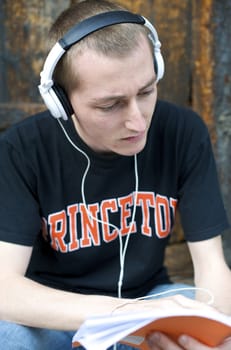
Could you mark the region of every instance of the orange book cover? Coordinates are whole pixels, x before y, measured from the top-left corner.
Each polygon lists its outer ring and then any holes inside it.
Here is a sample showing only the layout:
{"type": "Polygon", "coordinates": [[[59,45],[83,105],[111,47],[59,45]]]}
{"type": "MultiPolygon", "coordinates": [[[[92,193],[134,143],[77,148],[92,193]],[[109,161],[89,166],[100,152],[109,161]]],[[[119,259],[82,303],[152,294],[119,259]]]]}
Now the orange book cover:
{"type": "Polygon", "coordinates": [[[73,338],[72,346],[75,347],[81,345],[88,350],[93,350],[97,349],[104,350],[117,342],[124,343],[141,350],[147,350],[149,349],[145,340],[146,336],[151,333],[157,331],[164,333],[176,342],[180,335],[185,334],[191,336],[207,346],[215,347],[222,343],[227,337],[231,336],[231,317],[225,315],[217,312],[212,312],[190,309],[186,309],[179,314],[179,310],[170,313],[166,310],[155,310],[155,316],[149,312],[126,314],[121,313],[116,315],[109,315],[94,317],[84,322],[73,338]]]}
{"type": "Polygon", "coordinates": [[[218,321],[203,317],[199,316],[173,316],[156,320],[150,323],[138,330],[132,333],[132,335],[125,338],[121,342],[137,348],[143,350],[147,350],[149,349],[145,341],[145,337],[149,334],[155,331],[163,332],[164,333],[177,343],[177,339],[178,339],[180,335],[185,334],[191,336],[207,346],[213,347],[217,346],[223,342],[227,337],[231,336],[231,324],[227,325],[218,321]]]}

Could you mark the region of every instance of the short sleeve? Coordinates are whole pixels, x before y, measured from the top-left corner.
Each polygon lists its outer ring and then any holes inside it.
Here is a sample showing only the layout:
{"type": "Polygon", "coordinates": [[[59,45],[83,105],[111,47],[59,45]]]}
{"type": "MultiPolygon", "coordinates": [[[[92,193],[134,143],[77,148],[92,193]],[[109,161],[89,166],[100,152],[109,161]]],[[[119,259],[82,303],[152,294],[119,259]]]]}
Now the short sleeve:
{"type": "Polygon", "coordinates": [[[11,145],[4,136],[0,140],[0,221],[0,240],[25,245],[32,246],[41,226],[41,219],[39,213],[39,206],[36,197],[36,186],[35,177],[32,169],[29,167],[22,151],[20,155],[16,145],[11,145]]]}
{"type": "Polygon", "coordinates": [[[188,147],[188,153],[184,160],[181,170],[179,198],[179,208],[182,224],[185,234],[186,240],[191,241],[195,241],[206,240],[222,233],[222,231],[229,227],[228,221],[224,207],[219,184],[214,156],[208,130],[201,120],[198,124],[194,137],[191,138],[191,143],[188,147]]]}

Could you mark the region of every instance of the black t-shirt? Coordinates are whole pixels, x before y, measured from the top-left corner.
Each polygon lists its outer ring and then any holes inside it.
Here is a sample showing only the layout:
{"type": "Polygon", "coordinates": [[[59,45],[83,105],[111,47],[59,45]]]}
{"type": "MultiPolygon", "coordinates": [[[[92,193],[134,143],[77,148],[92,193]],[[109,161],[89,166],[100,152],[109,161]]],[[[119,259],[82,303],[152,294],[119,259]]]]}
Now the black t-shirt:
{"type": "Polygon", "coordinates": [[[120,270],[120,234],[124,245],[129,230],[134,204],[136,200],[136,213],[129,240],[125,257],[124,276],[122,296],[135,297],[143,295],[156,284],[168,282],[168,278],[163,263],[164,251],[173,227],[176,208],[179,209],[186,240],[192,242],[211,238],[221,233],[228,225],[220,193],[211,145],[207,129],[200,117],[190,110],[162,101],[158,101],[148,135],[146,146],[137,156],[138,172],[138,193],[135,197],[134,156],[107,155],[95,153],[77,135],[71,119],[62,123],[68,136],[75,145],[69,142],[58,122],[47,111],[31,117],[13,126],[2,135],[0,142],[0,240],[34,247],[31,261],[27,273],[28,277],[46,285],[60,289],[83,293],[96,294],[117,295],[117,286],[120,270]],[[83,177],[88,165],[88,159],[76,146],[90,157],[89,170],[83,182],[83,177]],[[88,212],[84,205],[83,195],[87,204],[88,212]]]}

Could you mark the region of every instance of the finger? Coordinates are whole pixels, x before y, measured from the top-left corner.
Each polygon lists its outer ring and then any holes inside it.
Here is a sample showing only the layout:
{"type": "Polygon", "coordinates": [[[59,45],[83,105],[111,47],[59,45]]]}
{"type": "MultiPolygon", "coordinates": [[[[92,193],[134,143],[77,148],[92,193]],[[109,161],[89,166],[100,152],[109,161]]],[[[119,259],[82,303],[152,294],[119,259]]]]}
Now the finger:
{"type": "MultiPolygon", "coordinates": [[[[209,347],[195,340],[195,339],[185,335],[183,335],[179,337],[178,342],[183,348],[183,349],[188,350],[211,350],[211,347],[209,347]]],[[[219,349],[217,348],[216,348],[217,350],[219,349]]],[[[215,350],[214,347],[213,349],[215,350]]],[[[226,350],[225,348],[224,350],[226,350]]]]}
{"type": "Polygon", "coordinates": [[[152,350],[160,349],[161,350],[182,350],[182,348],[172,341],[165,335],[161,333],[157,332],[154,333],[148,336],[147,341],[150,348],[152,350]]]}
{"type": "Polygon", "coordinates": [[[152,344],[147,344],[149,345],[149,349],[152,350],[163,350],[156,345],[152,345],[154,344],[150,345],[152,344]]]}
{"type": "Polygon", "coordinates": [[[217,348],[220,350],[230,350],[231,348],[231,337],[229,338],[227,338],[224,342],[224,343],[217,348]]]}

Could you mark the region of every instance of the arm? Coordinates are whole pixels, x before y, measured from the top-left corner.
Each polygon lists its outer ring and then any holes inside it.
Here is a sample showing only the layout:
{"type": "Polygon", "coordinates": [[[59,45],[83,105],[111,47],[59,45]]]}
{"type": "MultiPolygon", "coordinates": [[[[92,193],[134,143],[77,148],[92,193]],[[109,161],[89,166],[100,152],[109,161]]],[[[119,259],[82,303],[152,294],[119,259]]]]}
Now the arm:
{"type": "Polygon", "coordinates": [[[4,242],[0,242],[0,311],[1,319],[7,320],[21,324],[45,328],[68,330],[76,330],[86,317],[90,315],[110,312],[121,302],[116,298],[101,296],[94,296],[75,294],[58,290],[44,286],[29,279],[24,276],[31,256],[32,248],[4,242]]]}
{"type": "Polygon", "coordinates": [[[0,242],[0,315],[1,319],[6,320],[25,325],[50,329],[69,330],[76,330],[84,320],[90,316],[104,314],[109,314],[113,312],[153,310],[157,307],[167,308],[200,307],[200,303],[183,297],[155,299],[136,302],[129,299],[120,299],[112,297],[93,295],[86,295],[62,291],[44,286],[25,277],[24,277],[32,252],[32,248],[4,242],[0,242]]]}
{"type": "MultiPolygon", "coordinates": [[[[192,243],[188,243],[189,248],[192,258],[194,269],[195,284],[198,287],[206,288],[210,290],[214,296],[214,306],[220,311],[231,315],[231,272],[226,263],[223,252],[222,245],[221,237],[219,236],[208,240],[197,242],[192,243]]],[[[197,295],[197,299],[203,301],[209,300],[208,298],[204,293],[198,292],[197,295]]]]}
{"type": "MultiPolygon", "coordinates": [[[[31,256],[32,248],[9,243],[0,242],[0,312],[1,318],[7,320],[21,324],[45,328],[68,330],[76,330],[83,321],[90,315],[106,313],[110,313],[123,303],[128,305],[127,309],[131,311],[135,310],[152,309],[159,307],[169,308],[178,306],[184,308],[187,301],[184,297],[175,299],[168,298],[160,300],[153,300],[136,303],[127,299],[121,299],[103,296],[82,295],[56,290],[39,284],[24,277],[31,256]]],[[[162,335],[158,343],[160,347],[155,346],[150,342],[150,349],[181,350],[181,349],[194,350],[208,350],[210,349],[199,344],[195,347],[195,340],[190,340],[187,347],[180,347],[162,335]],[[164,343],[164,347],[160,346],[164,343]]],[[[193,307],[195,302],[195,307],[199,307],[199,303],[189,300],[188,307],[193,307]]],[[[222,347],[218,350],[228,350],[228,347],[222,347]]],[[[125,306],[124,311],[127,311],[125,306]]]]}
{"type": "MultiPolygon", "coordinates": [[[[210,290],[214,296],[214,307],[220,311],[226,313],[231,314],[231,272],[226,263],[224,257],[221,238],[220,236],[200,242],[188,243],[193,262],[194,270],[195,283],[197,287],[205,288],[210,290]]],[[[173,343],[170,339],[163,334],[151,334],[147,340],[151,350],[162,350],[160,349],[170,350],[227,350],[231,349],[231,338],[227,339],[223,344],[215,348],[211,348],[200,343],[194,339],[187,336],[180,337],[177,344],[173,343]]],[[[206,302],[209,296],[201,292],[197,292],[197,299],[206,302]]]]}

